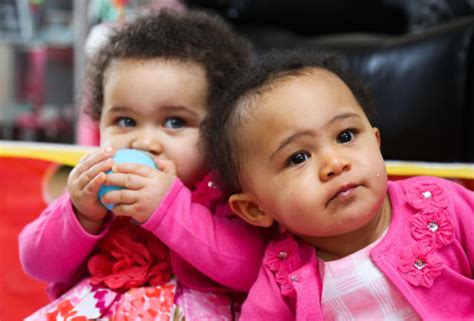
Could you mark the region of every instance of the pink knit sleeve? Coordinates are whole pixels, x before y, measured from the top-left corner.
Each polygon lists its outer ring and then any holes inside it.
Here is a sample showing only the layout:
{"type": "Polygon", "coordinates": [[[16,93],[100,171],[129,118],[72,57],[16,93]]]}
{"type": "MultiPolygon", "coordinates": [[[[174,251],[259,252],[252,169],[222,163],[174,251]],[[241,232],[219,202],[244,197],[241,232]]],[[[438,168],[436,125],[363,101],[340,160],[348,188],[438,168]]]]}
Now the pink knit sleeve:
{"type": "Polygon", "coordinates": [[[450,182],[453,193],[453,203],[454,211],[459,220],[458,227],[461,244],[468,258],[471,270],[474,271],[474,191],[469,190],[458,184],[450,182]]]}
{"type": "MultiPolygon", "coordinates": [[[[238,291],[248,291],[256,279],[266,245],[266,238],[261,230],[246,223],[231,213],[225,200],[218,206],[214,214],[207,207],[192,201],[191,191],[178,180],[163,201],[161,205],[148,221],[144,223],[143,227],[151,231],[161,239],[170,249],[196,269],[217,283],[238,291]]],[[[190,275],[178,276],[181,280],[190,279],[190,275]]],[[[179,271],[180,267],[174,266],[175,271],[179,271]]],[[[185,268],[188,274],[193,272],[185,268]]],[[[187,285],[193,288],[193,283],[187,285]]]]}
{"type": "MultiPolygon", "coordinates": [[[[19,246],[20,260],[24,271],[32,277],[39,280],[50,282],[50,288],[57,288],[57,284],[70,285],[77,278],[78,274],[83,269],[87,258],[98,242],[106,233],[106,229],[98,235],[92,235],[87,233],[82,227],[78,221],[73,211],[72,204],[68,194],[65,194],[46,208],[38,218],[23,228],[19,236],[19,246]]],[[[53,296],[58,293],[52,293],[53,296]]]]}

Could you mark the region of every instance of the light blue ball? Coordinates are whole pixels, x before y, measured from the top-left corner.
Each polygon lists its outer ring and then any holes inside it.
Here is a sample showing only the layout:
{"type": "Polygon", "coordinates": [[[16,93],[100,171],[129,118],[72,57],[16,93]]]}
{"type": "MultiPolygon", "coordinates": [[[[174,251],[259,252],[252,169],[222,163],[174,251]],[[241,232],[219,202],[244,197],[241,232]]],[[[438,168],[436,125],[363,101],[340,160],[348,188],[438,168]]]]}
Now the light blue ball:
{"type": "MultiPolygon", "coordinates": [[[[134,149],[122,149],[117,151],[116,151],[115,155],[113,159],[116,164],[125,163],[134,163],[146,165],[150,167],[155,169],[157,168],[152,158],[146,153],[142,151],[134,149]]],[[[107,209],[112,210],[114,204],[103,204],[101,200],[103,195],[110,191],[116,190],[123,189],[123,187],[110,185],[103,185],[100,189],[98,193],[98,197],[101,202],[107,209]]],[[[112,171],[110,170],[105,173],[109,173],[112,171]]]]}

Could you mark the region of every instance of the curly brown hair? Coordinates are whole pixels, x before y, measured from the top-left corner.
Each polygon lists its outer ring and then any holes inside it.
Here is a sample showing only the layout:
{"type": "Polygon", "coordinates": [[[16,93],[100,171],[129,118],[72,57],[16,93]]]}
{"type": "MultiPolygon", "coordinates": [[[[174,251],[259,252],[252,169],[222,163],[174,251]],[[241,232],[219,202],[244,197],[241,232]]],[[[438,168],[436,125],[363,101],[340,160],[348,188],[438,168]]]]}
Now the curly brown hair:
{"type": "Polygon", "coordinates": [[[181,13],[163,10],[158,13],[153,13],[136,19],[118,30],[110,37],[108,42],[92,57],[88,63],[86,74],[85,97],[88,101],[86,103],[86,111],[94,120],[99,120],[103,106],[104,92],[104,76],[113,59],[161,59],[195,63],[203,67],[206,73],[208,85],[208,106],[217,97],[221,95],[223,91],[237,74],[240,69],[248,65],[250,58],[250,42],[234,33],[230,26],[219,16],[207,12],[192,10],[181,13]]]}
{"type": "Polygon", "coordinates": [[[220,185],[228,193],[236,193],[241,191],[240,173],[244,170],[245,153],[242,152],[245,144],[242,133],[243,125],[253,116],[249,113],[257,106],[258,98],[274,88],[283,84],[286,80],[310,73],[312,69],[322,69],[327,70],[339,77],[349,88],[368,117],[373,113],[373,102],[368,88],[348,69],[344,67],[340,58],[328,52],[323,52],[301,49],[291,50],[273,50],[262,56],[257,64],[242,72],[216,103],[210,106],[207,116],[201,125],[201,133],[202,143],[210,163],[220,177],[220,185]]]}

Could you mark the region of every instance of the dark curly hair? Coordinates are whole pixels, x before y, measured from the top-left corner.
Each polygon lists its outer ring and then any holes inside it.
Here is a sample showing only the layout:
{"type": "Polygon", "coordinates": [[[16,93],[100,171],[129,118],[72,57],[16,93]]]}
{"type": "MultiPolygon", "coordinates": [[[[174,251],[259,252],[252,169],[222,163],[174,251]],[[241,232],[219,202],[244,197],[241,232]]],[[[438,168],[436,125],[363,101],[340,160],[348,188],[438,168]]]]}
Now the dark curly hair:
{"type": "Polygon", "coordinates": [[[208,85],[208,105],[221,94],[240,69],[248,65],[250,58],[250,43],[233,32],[231,28],[222,18],[208,12],[190,10],[182,13],[163,10],[158,13],[154,13],[138,18],[121,28],[112,35],[109,40],[91,59],[88,63],[86,75],[85,93],[84,97],[89,100],[85,104],[87,113],[95,120],[99,120],[103,104],[104,76],[109,66],[114,59],[165,59],[196,63],[205,69],[208,85]]]}
{"type": "Polygon", "coordinates": [[[239,178],[246,155],[242,153],[243,145],[241,128],[244,123],[249,120],[249,114],[257,102],[258,97],[272,89],[283,84],[290,78],[296,77],[310,73],[312,69],[324,69],[333,73],[345,82],[364,111],[368,115],[372,114],[372,100],[366,86],[347,69],[343,68],[340,58],[332,54],[302,49],[292,50],[274,50],[262,56],[256,65],[250,67],[241,74],[215,104],[211,105],[207,116],[201,125],[202,142],[210,163],[220,176],[220,186],[229,193],[235,193],[241,191],[241,182],[239,178]]]}

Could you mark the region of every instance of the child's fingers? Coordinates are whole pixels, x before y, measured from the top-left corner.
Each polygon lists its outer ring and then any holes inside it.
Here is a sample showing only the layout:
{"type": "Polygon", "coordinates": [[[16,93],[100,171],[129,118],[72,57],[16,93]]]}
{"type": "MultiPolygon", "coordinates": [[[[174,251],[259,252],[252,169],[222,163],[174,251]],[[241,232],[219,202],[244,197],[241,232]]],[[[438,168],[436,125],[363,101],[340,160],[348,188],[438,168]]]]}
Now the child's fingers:
{"type": "Polygon", "coordinates": [[[155,158],[155,164],[156,162],[158,169],[165,173],[176,176],[176,167],[174,163],[170,160],[166,160],[155,158]]]}
{"type": "Polygon", "coordinates": [[[93,153],[86,155],[86,157],[78,163],[74,170],[77,174],[75,175],[79,176],[84,172],[91,168],[91,167],[100,162],[112,157],[115,154],[110,150],[104,150],[106,151],[101,151],[93,153]]]}
{"type": "Polygon", "coordinates": [[[114,215],[121,216],[130,216],[132,215],[130,214],[135,212],[135,204],[116,204],[115,206],[114,204],[113,211],[114,215]]]}
{"type": "Polygon", "coordinates": [[[84,188],[83,190],[88,193],[91,194],[96,195],[101,187],[103,185],[107,175],[104,173],[100,173],[97,175],[91,180],[88,183],[84,188]]]}
{"type": "Polygon", "coordinates": [[[139,176],[134,174],[122,173],[113,172],[108,174],[105,181],[104,185],[113,185],[122,187],[126,189],[137,190],[143,188],[145,185],[145,179],[143,176],[139,176]]]}
{"type": "MultiPolygon", "coordinates": [[[[121,189],[119,190],[113,190],[106,193],[102,198],[102,202],[106,204],[116,204],[116,206],[123,204],[132,204],[136,202],[138,198],[136,193],[130,190],[125,189],[121,189]]],[[[115,205],[114,208],[115,210],[115,205]]]]}
{"type": "Polygon", "coordinates": [[[150,176],[155,169],[152,168],[148,166],[134,163],[121,163],[119,164],[115,164],[112,168],[113,172],[127,174],[132,174],[144,177],[146,177],[150,176]]]}
{"type": "Polygon", "coordinates": [[[112,212],[113,211],[114,215],[119,216],[133,217],[133,219],[140,223],[144,223],[144,222],[149,216],[136,215],[139,213],[142,213],[143,211],[139,209],[139,205],[136,203],[132,203],[134,204],[116,204],[113,208],[112,212]]]}
{"type": "Polygon", "coordinates": [[[109,158],[113,157],[114,153],[114,151],[110,149],[104,149],[106,150],[102,150],[95,152],[94,152],[86,156],[83,160],[81,159],[79,163],[87,168],[98,162],[103,160],[109,158]]]}
{"type": "Polygon", "coordinates": [[[78,181],[78,185],[80,189],[84,189],[89,183],[91,181],[96,178],[99,174],[107,171],[111,169],[113,165],[113,160],[110,158],[93,165],[86,171],[82,173],[79,177],[78,181]]]}

